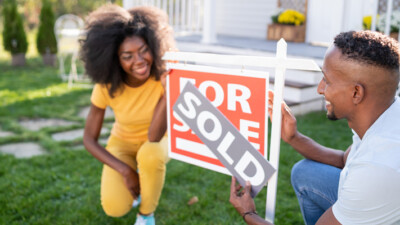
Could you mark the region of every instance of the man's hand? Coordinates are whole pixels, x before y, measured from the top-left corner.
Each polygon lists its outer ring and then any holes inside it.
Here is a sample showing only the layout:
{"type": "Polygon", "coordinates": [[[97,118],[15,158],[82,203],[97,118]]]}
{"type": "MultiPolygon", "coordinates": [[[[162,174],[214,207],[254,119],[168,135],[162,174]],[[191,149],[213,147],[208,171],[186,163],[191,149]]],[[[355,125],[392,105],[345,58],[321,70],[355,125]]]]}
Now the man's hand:
{"type": "MultiPolygon", "coordinates": [[[[296,119],[289,108],[283,100],[281,109],[282,113],[282,119],[281,136],[282,140],[290,144],[290,143],[298,134],[297,127],[297,123],[296,119]]],[[[272,122],[273,112],[272,112],[274,101],[274,94],[271,90],[268,93],[268,112],[271,120],[272,122]]]]}
{"type": "Polygon", "coordinates": [[[246,181],[246,186],[242,189],[242,185],[236,185],[236,178],[232,176],[231,189],[230,198],[230,202],[235,208],[239,213],[242,217],[244,213],[249,212],[254,212],[255,210],[255,206],[254,201],[251,196],[251,186],[250,182],[246,181]]]}
{"type": "Polygon", "coordinates": [[[251,185],[249,181],[246,182],[246,186],[242,189],[241,185],[236,185],[236,178],[232,176],[231,188],[230,199],[230,203],[234,206],[237,211],[243,218],[247,224],[252,225],[273,225],[259,216],[257,215],[254,201],[251,196],[251,185]]]}

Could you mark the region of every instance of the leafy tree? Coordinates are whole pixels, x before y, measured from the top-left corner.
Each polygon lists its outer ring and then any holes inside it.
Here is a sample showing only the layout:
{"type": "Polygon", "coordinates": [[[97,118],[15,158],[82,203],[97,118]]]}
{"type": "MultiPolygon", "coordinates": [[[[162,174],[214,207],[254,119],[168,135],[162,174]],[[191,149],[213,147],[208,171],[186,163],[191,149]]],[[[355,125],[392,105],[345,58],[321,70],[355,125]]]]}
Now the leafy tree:
{"type": "Polygon", "coordinates": [[[43,55],[44,54],[49,53],[53,54],[57,53],[57,42],[56,37],[54,32],[55,18],[52,8],[51,3],[47,0],[43,0],[42,3],[42,7],[40,15],[40,20],[38,33],[37,40],[37,48],[39,53],[43,55]]]}
{"type": "Polygon", "coordinates": [[[12,54],[25,53],[27,52],[28,44],[25,32],[21,15],[17,11],[17,5],[15,1],[11,0],[5,0],[3,3],[3,22],[4,26],[3,35],[3,41],[4,49],[12,54]]]}

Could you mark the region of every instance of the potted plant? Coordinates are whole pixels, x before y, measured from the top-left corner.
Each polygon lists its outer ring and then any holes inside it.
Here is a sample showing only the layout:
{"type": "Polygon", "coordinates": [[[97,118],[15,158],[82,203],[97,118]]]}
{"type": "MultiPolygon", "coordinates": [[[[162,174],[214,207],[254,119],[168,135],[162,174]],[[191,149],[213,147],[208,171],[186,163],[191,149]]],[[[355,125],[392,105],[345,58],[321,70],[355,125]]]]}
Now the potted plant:
{"type": "Polygon", "coordinates": [[[281,10],[279,11],[271,17],[273,23],[268,25],[267,34],[267,40],[278,40],[283,37],[286,41],[297,42],[305,42],[305,18],[304,14],[292,9],[288,9],[283,11],[281,10]]]}
{"type": "Polygon", "coordinates": [[[37,38],[37,48],[42,57],[44,65],[56,66],[55,65],[57,49],[57,42],[56,37],[54,31],[55,18],[50,2],[47,0],[43,0],[41,9],[39,26],[37,38]]]}
{"type": "Polygon", "coordinates": [[[21,15],[17,11],[17,6],[16,1],[12,0],[6,0],[3,4],[3,17],[4,26],[3,35],[3,45],[5,50],[11,53],[12,57],[12,66],[25,66],[25,55],[27,51],[28,44],[23,24],[21,15]]]}
{"type": "MultiPolygon", "coordinates": [[[[364,30],[370,30],[371,28],[372,20],[372,16],[370,15],[366,16],[364,16],[363,19],[362,25],[364,30]]],[[[379,17],[379,14],[377,14],[376,18],[378,21],[379,17]]]]}
{"type": "MultiPolygon", "coordinates": [[[[397,40],[398,40],[398,36],[400,25],[400,11],[393,11],[391,15],[390,26],[390,32],[389,36],[397,40]]],[[[381,32],[385,32],[386,22],[386,13],[384,13],[380,15],[378,13],[376,16],[376,31],[381,32]]],[[[371,29],[372,19],[372,15],[368,15],[363,17],[363,21],[362,25],[364,30],[369,30],[371,29]]]]}

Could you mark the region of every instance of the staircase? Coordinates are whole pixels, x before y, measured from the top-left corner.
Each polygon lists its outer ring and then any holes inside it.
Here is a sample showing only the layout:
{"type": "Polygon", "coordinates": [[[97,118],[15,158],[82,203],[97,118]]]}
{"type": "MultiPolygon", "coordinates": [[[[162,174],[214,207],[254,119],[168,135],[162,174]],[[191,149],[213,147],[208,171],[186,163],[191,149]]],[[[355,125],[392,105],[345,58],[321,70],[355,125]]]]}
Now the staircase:
{"type": "MultiPolygon", "coordinates": [[[[285,86],[283,94],[284,99],[295,115],[302,115],[314,111],[326,110],[324,106],[325,102],[322,96],[317,93],[318,84],[323,77],[322,72],[303,71],[295,70],[287,70],[285,74],[285,86]]],[[[196,40],[182,41],[178,40],[177,46],[180,51],[189,52],[196,52],[220,54],[239,55],[270,56],[274,56],[274,53],[246,48],[241,48],[218,45],[212,45],[202,44],[196,41],[196,40]]],[[[273,89],[274,77],[274,70],[262,68],[262,69],[270,73],[270,89],[273,89]]],[[[322,66],[322,59],[314,59],[319,66],[322,66]]],[[[244,68],[251,70],[260,70],[260,68],[244,68]]],[[[241,68],[240,64],[238,66],[232,68],[241,68]]]]}
{"type": "MultiPolygon", "coordinates": [[[[317,93],[317,89],[319,82],[322,78],[322,72],[300,71],[287,70],[285,78],[284,99],[287,104],[295,115],[302,115],[314,111],[320,111],[326,109],[324,108],[325,102],[323,97],[317,93]]],[[[273,89],[273,77],[270,81],[271,83],[270,88],[273,89]]]]}

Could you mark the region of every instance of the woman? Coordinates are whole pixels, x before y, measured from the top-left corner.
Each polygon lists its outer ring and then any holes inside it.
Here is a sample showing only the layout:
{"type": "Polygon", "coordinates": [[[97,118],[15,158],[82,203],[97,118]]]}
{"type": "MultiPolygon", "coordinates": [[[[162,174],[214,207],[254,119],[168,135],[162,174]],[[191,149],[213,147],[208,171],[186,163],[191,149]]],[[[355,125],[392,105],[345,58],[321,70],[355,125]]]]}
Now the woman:
{"type": "Polygon", "coordinates": [[[82,41],[81,55],[84,62],[86,71],[95,84],[91,98],[91,107],[87,118],[83,140],[86,148],[92,155],[104,164],[101,181],[101,203],[106,215],[118,217],[125,215],[131,208],[135,199],[141,200],[139,210],[135,224],[154,224],[154,212],[158,204],[164,182],[167,158],[167,144],[164,136],[166,128],[165,65],[161,58],[166,49],[173,48],[174,44],[171,28],[167,23],[166,14],[154,7],[141,7],[132,9],[128,11],[118,6],[112,5],[106,5],[91,13],[88,18],[86,32],[86,39],[82,41]],[[115,122],[111,131],[111,135],[105,149],[97,142],[102,125],[106,106],[111,106],[115,115],[115,122]]]}

